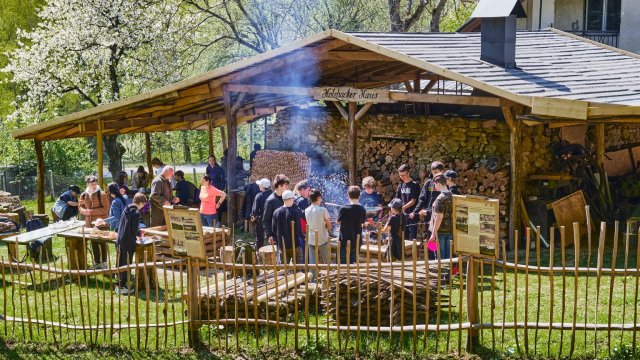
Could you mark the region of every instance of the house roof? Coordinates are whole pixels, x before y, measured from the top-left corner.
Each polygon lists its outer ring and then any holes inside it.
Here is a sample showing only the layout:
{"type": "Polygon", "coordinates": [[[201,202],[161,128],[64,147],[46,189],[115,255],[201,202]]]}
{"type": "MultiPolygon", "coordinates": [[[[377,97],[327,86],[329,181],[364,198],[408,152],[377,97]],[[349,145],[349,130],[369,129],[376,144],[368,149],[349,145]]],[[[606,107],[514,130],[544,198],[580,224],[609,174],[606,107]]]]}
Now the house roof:
{"type": "Polygon", "coordinates": [[[225,120],[222,96],[225,86],[236,92],[244,85],[261,86],[264,91],[246,96],[237,114],[240,122],[277,111],[279,107],[313,101],[311,86],[348,86],[364,88],[382,87],[421,77],[426,79],[443,78],[463,83],[485,94],[530,107],[532,114],[557,118],[592,119],[599,116],[640,116],[640,56],[553,29],[533,32],[517,32],[516,69],[507,70],[480,60],[480,33],[345,33],[329,30],[283,47],[150,92],[17,130],[13,134],[15,138],[46,140],[74,137],[94,136],[99,130],[106,134],[115,134],[207,128],[209,121],[215,126],[224,125],[225,120]]]}
{"type": "Polygon", "coordinates": [[[516,69],[506,69],[480,60],[480,33],[449,33],[391,34],[369,33],[351,34],[363,40],[411,57],[497,89],[516,95],[530,97],[543,97],[587,101],[597,103],[640,106],[640,57],[616,51],[568,35],[547,30],[517,32],[516,69]]]}

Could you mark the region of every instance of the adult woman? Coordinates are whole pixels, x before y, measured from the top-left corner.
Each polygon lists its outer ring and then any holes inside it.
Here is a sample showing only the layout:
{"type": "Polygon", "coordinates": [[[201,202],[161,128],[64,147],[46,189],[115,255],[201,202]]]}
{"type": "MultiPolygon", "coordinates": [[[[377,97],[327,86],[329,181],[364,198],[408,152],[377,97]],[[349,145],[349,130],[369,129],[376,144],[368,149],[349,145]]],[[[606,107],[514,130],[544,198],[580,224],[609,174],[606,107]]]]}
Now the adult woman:
{"type": "Polygon", "coordinates": [[[56,215],[59,219],[64,221],[69,220],[77,215],[78,211],[78,196],[80,193],[80,188],[75,185],[68,187],[68,190],[61,195],[53,206],[52,210],[56,215]]]}
{"type": "MultiPolygon", "coordinates": [[[[92,223],[99,219],[106,219],[109,213],[110,204],[109,199],[106,193],[102,192],[97,183],[97,177],[93,175],[86,176],[86,190],[80,195],[79,210],[84,217],[86,227],[92,227],[92,223]]],[[[106,262],[108,249],[107,244],[103,242],[91,242],[94,262],[94,268],[100,269],[106,266],[106,262]]]]}
{"type": "Polygon", "coordinates": [[[128,201],[130,204],[130,199],[134,196],[137,191],[131,190],[130,190],[128,186],[129,184],[128,176],[127,172],[123,171],[121,171],[115,176],[114,181],[119,187],[121,192],[129,198],[128,201]]]}
{"type": "Polygon", "coordinates": [[[122,213],[129,203],[127,195],[123,195],[119,186],[117,183],[113,182],[108,185],[108,189],[109,195],[111,199],[111,204],[109,212],[109,217],[104,220],[108,223],[111,230],[116,230],[121,218],[122,213]]]}
{"type": "Polygon", "coordinates": [[[213,227],[216,222],[217,216],[217,210],[225,199],[227,194],[223,191],[218,189],[213,185],[211,176],[207,174],[202,177],[201,182],[201,186],[199,198],[200,198],[201,202],[200,208],[201,218],[203,226],[208,226],[213,227]],[[217,197],[221,198],[217,201],[216,201],[217,197]]]}
{"type": "Polygon", "coordinates": [[[148,187],[150,179],[150,177],[143,166],[139,166],[136,173],[133,176],[133,181],[132,188],[136,190],[144,189],[144,188],[148,187]]]}

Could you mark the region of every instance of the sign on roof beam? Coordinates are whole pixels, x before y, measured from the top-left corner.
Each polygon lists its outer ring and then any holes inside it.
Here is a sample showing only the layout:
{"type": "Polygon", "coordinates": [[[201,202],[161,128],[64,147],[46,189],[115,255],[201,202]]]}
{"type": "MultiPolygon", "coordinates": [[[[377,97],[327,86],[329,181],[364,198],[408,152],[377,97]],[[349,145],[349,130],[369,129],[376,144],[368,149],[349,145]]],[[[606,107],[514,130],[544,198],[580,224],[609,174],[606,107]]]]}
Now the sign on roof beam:
{"type": "Polygon", "coordinates": [[[389,98],[389,91],[385,89],[362,89],[346,87],[323,87],[319,88],[315,88],[314,95],[314,99],[318,100],[329,101],[363,102],[386,103],[394,102],[389,98]]]}

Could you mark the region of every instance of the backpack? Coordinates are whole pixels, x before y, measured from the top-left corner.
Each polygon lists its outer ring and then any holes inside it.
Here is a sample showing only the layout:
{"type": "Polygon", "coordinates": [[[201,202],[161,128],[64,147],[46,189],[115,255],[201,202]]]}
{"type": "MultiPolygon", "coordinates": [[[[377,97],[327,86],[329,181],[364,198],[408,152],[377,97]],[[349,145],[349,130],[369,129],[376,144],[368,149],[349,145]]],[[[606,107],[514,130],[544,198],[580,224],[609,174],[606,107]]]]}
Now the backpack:
{"type": "MultiPolygon", "coordinates": [[[[39,259],[41,255],[41,249],[45,244],[48,251],[48,255],[52,254],[51,253],[51,241],[52,237],[42,237],[44,238],[37,239],[33,241],[28,244],[28,250],[32,259],[39,259]]],[[[45,227],[41,219],[33,219],[27,221],[25,227],[27,232],[37,230],[45,227]]]]}

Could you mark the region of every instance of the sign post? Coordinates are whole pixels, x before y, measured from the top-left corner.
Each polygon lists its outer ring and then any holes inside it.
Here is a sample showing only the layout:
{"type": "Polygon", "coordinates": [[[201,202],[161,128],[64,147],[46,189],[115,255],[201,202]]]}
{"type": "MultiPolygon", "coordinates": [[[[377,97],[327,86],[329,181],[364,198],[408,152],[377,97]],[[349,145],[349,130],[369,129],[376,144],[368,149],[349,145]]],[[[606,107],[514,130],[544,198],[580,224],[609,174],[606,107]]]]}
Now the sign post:
{"type": "MultiPolygon", "coordinates": [[[[454,248],[455,252],[469,256],[466,278],[467,311],[469,323],[473,326],[482,322],[479,316],[477,279],[479,271],[479,265],[474,258],[489,258],[493,260],[498,256],[499,222],[499,201],[495,199],[489,199],[480,197],[453,195],[453,228],[454,248]]],[[[467,351],[472,352],[480,345],[479,329],[470,328],[468,332],[467,345],[467,351]]]]}
{"type": "Polygon", "coordinates": [[[206,260],[206,254],[203,237],[203,230],[200,215],[198,209],[189,208],[174,206],[164,206],[164,212],[172,255],[178,257],[185,257],[187,261],[187,304],[189,325],[188,326],[188,337],[189,345],[193,348],[199,348],[201,344],[199,333],[200,325],[196,322],[201,320],[199,300],[199,283],[198,279],[200,270],[199,261],[206,260]]]}

